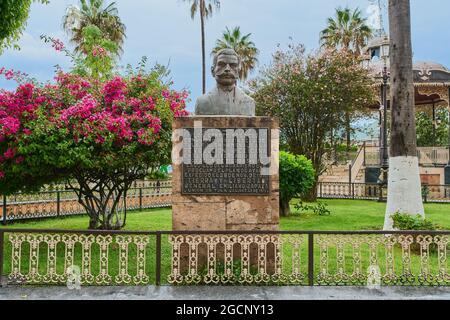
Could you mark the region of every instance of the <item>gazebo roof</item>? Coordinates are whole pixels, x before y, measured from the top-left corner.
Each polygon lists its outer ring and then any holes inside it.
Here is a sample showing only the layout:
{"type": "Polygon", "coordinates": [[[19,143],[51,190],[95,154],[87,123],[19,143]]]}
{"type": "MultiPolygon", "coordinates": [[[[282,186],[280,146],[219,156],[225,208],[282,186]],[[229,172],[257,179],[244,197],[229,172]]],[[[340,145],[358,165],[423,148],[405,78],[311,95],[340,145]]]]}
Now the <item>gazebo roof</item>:
{"type": "MultiPolygon", "coordinates": [[[[415,103],[417,106],[424,105],[449,105],[450,95],[450,71],[447,67],[440,63],[432,61],[415,61],[413,64],[413,71],[415,91],[415,103]]],[[[375,37],[368,41],[368,45],[363,49],[365,60],[372,76],[375,80],[374,86],[380,88],[383,84],[383,72],[386,65],[388,73],[390,68],[389,57],[386,58],[386,63],[381,57],[383,51],[388,56],[390,50],[382,49],[390,44],[387,34],[380,37],[375,37]]],[[[380,104],[369,106],[373,109],[379,109],[380,104]]]]}
{"type": "MultiPolygon", "coordinates": [[[[440,63],[432,61],[415,61],[413,65],[414,75],[414,81],[417,88],[427,84],[450,87],[450,70],[440,63]]],[[[381,36],[370,39],[363,51],[365,56],[365,60],[368,61],[368,66],[371,71],[372,76],[378,81],[381,81],[385,64],[384,60],[381,57],[383,44],[389,46],[389,37],[386,35],[381,36]]],[[[389,57],[386,60],[386,65],[389,73],[390,66],[389,63],[389,57]]]]}
{"type": "MultiPolygon", "coordinates": [[[[450,87],[450,70],[443,65],[439,63],[432,61],[417,61],[413,63],[414,77],[414,81],[417,86],[421,84],[429,84],[433,83],[440,84],[444,84],[450,87]]],[[[381,60],[375,60],[370,63],[369,67],[371,71],[372,76],[377,79],[381,79],[384,67],[384,62],[381,60]]],[[[387,65],[388,73],[390,66],[388,60],[387,65]]]]}

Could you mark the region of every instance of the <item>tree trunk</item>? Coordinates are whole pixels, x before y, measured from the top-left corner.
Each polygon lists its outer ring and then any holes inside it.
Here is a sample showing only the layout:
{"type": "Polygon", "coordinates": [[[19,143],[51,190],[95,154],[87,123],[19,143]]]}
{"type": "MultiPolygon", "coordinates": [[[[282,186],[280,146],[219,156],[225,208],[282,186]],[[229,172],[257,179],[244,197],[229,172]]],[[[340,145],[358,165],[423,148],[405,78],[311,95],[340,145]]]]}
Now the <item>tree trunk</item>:
{"type": "Polygon", "coordinates": [[[281,198],[280,199],[280,215],[284,217],[286,217],[290,215],[290,200],[285,199],[281,198]]]}
{"type": "Polygon", "coordinates": [[[202,53],[202,91],[204,95],[206,92],[206,63],[205,58],[206,60],[205,54],[206,56],[205,49],[205,4],[204,0],[201,0],[200,6],[201,6],[200,10],[201,30],[202,53]]]}
{"type": "Polygon", "coordinates": [[[417,152],[417,143],[415,121],[414,91],[412,53],[410,4],[410,0],[389,0],[390,44],[391,88],[391,141],[390,145],[391,157],[389,161],[388,192],[388,200],[386,212],[384,230],[393,230],[393,225],[391,216],[396,213],[401,213],[424,216],[424,209],[422,201],[421,185],[417,152]]]}
{"type": "Polygon", "coordinates": [[[309,202],[316,202],[318,197],[317,187],[318,185],[319,177],[316,177],[314,184],[310,191],[307,195],[305,195],[304,199],[301,199],[309,202]]]}
{"type": "Polygon", "coordinates": [[[350,113],[348,112],[347,111],[345,115],[346,127],[346,144],[347,160],[350,160],[349,156],[350,156],[351,138],[351,128],[350,117],[350,113]]]}
{"type": "Polygon", "coordinates": [[[97,225],[98,223],[96,219],[91,218],[90,217],[89,222],[88,230],[97,230],[97,225]]]}

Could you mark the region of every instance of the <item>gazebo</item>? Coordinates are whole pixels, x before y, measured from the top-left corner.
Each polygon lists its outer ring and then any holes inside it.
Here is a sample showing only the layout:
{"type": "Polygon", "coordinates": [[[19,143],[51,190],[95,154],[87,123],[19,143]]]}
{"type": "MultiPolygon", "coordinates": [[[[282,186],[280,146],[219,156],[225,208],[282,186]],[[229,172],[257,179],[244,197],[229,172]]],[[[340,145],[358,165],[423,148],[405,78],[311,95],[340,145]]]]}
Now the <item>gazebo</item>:
{"type": "MultiPolygon", "coordinates": [[[[366,163],[366,182],[374,182],[375,176],[379,175],[380,168],[386,166],[388,150],[386,120],[384,116],[389,109],[390,104],[389,97],[389,38],[386,36],[380,36],[372,39],[364,50],[364,65],[370,69],[375,82],[374,88],[377,90],[379,99],[376,104],[370,106],[371,109],[379,112],[380,136],[379,144],[380,148],[376,150],[378,156],[372,157],[372,163],[366,163]],[[371,170],[372,174],[367,175],[371,170]]],[[[415,61],[413,65],[415,93],[415,104],[417,110],[427,110],[432,114],[433,120],[433,124],[436,125],[436,109],[444,107],[448,110],[450,124],[450,70],[441,64],[436,62],[428,61],[415,61]]],[[[419,148],[418,155],[420,160],[422,181],[426,184],[443,184],[450,185],[450,125],[449,126],[448,147],[419,148]]]]}

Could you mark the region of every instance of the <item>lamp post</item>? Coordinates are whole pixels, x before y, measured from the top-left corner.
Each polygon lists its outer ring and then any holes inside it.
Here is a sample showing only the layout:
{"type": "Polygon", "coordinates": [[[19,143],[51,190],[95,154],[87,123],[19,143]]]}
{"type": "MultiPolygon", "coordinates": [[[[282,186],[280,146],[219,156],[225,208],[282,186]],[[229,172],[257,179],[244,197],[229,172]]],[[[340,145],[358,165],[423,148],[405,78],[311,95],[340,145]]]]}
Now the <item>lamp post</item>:
{"type": "Polygon", "coordinates": [[[383,110],[382,115],[383,115],[382,124],[382,138],[381,140],[382,144],[380,147],[381,154],[380,159],[381,160],[379,184],[380,188],[379,197],[379,202],[384,201],[383,192],[383,187],[387,186],[388,182],[388,178],[387,176],[389,168],[388,140],[387,137],[387,121],[388,95],[387,91],[388,91],[389,74],[387,65],[387,61],[389,57],[389,39],[385,37],[380,49],[381,57],[384,61],[384,65],[382,75],[382,106],[383,110]]]}
{"type": "Polygon", "coordinates": [[[446,167],[445,168],[445,183],[446,185],[450,185],[450,86],[448,89],[448,101],[449,105],[448,114],[449,124],[448,135],[449,161],[446,167]]]}

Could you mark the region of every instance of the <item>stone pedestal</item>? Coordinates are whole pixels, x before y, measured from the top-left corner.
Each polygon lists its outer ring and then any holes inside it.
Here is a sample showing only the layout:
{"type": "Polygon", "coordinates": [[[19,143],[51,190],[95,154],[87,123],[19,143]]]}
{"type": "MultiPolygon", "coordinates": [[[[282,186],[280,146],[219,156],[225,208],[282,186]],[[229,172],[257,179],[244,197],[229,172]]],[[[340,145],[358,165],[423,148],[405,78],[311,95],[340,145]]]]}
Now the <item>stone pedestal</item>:
{"type": "MultiPolygon", "coordinates": [[[[197,230],[208,231],[239,230],[243,231],[256,230],[278,230],[279,222],[279,179],[278,170],[279,148],[279,124],[277,120],[266,117],[184,117],[175,119],[173,124],[174,138],[172,193],[173,231],[197,230]],[[257,192],[253,195],[236,193],[230,194],[223,193],[219,194],[207,194],[185,194],[186,184],[183,189],[183,170],[182,153],[179,152],[182,139],[177,135],[178,129],[187,129],[191,130],[200,124],[203,128],[232,129],[267,128],[271,163],[271,173],[268,177],[269,181],[268,191],[263,194],[257,192]]],[[[237,185],[242,181],[246,181],[245,171],[242,176],[243,180],[237,179],[237,185]]]]}

